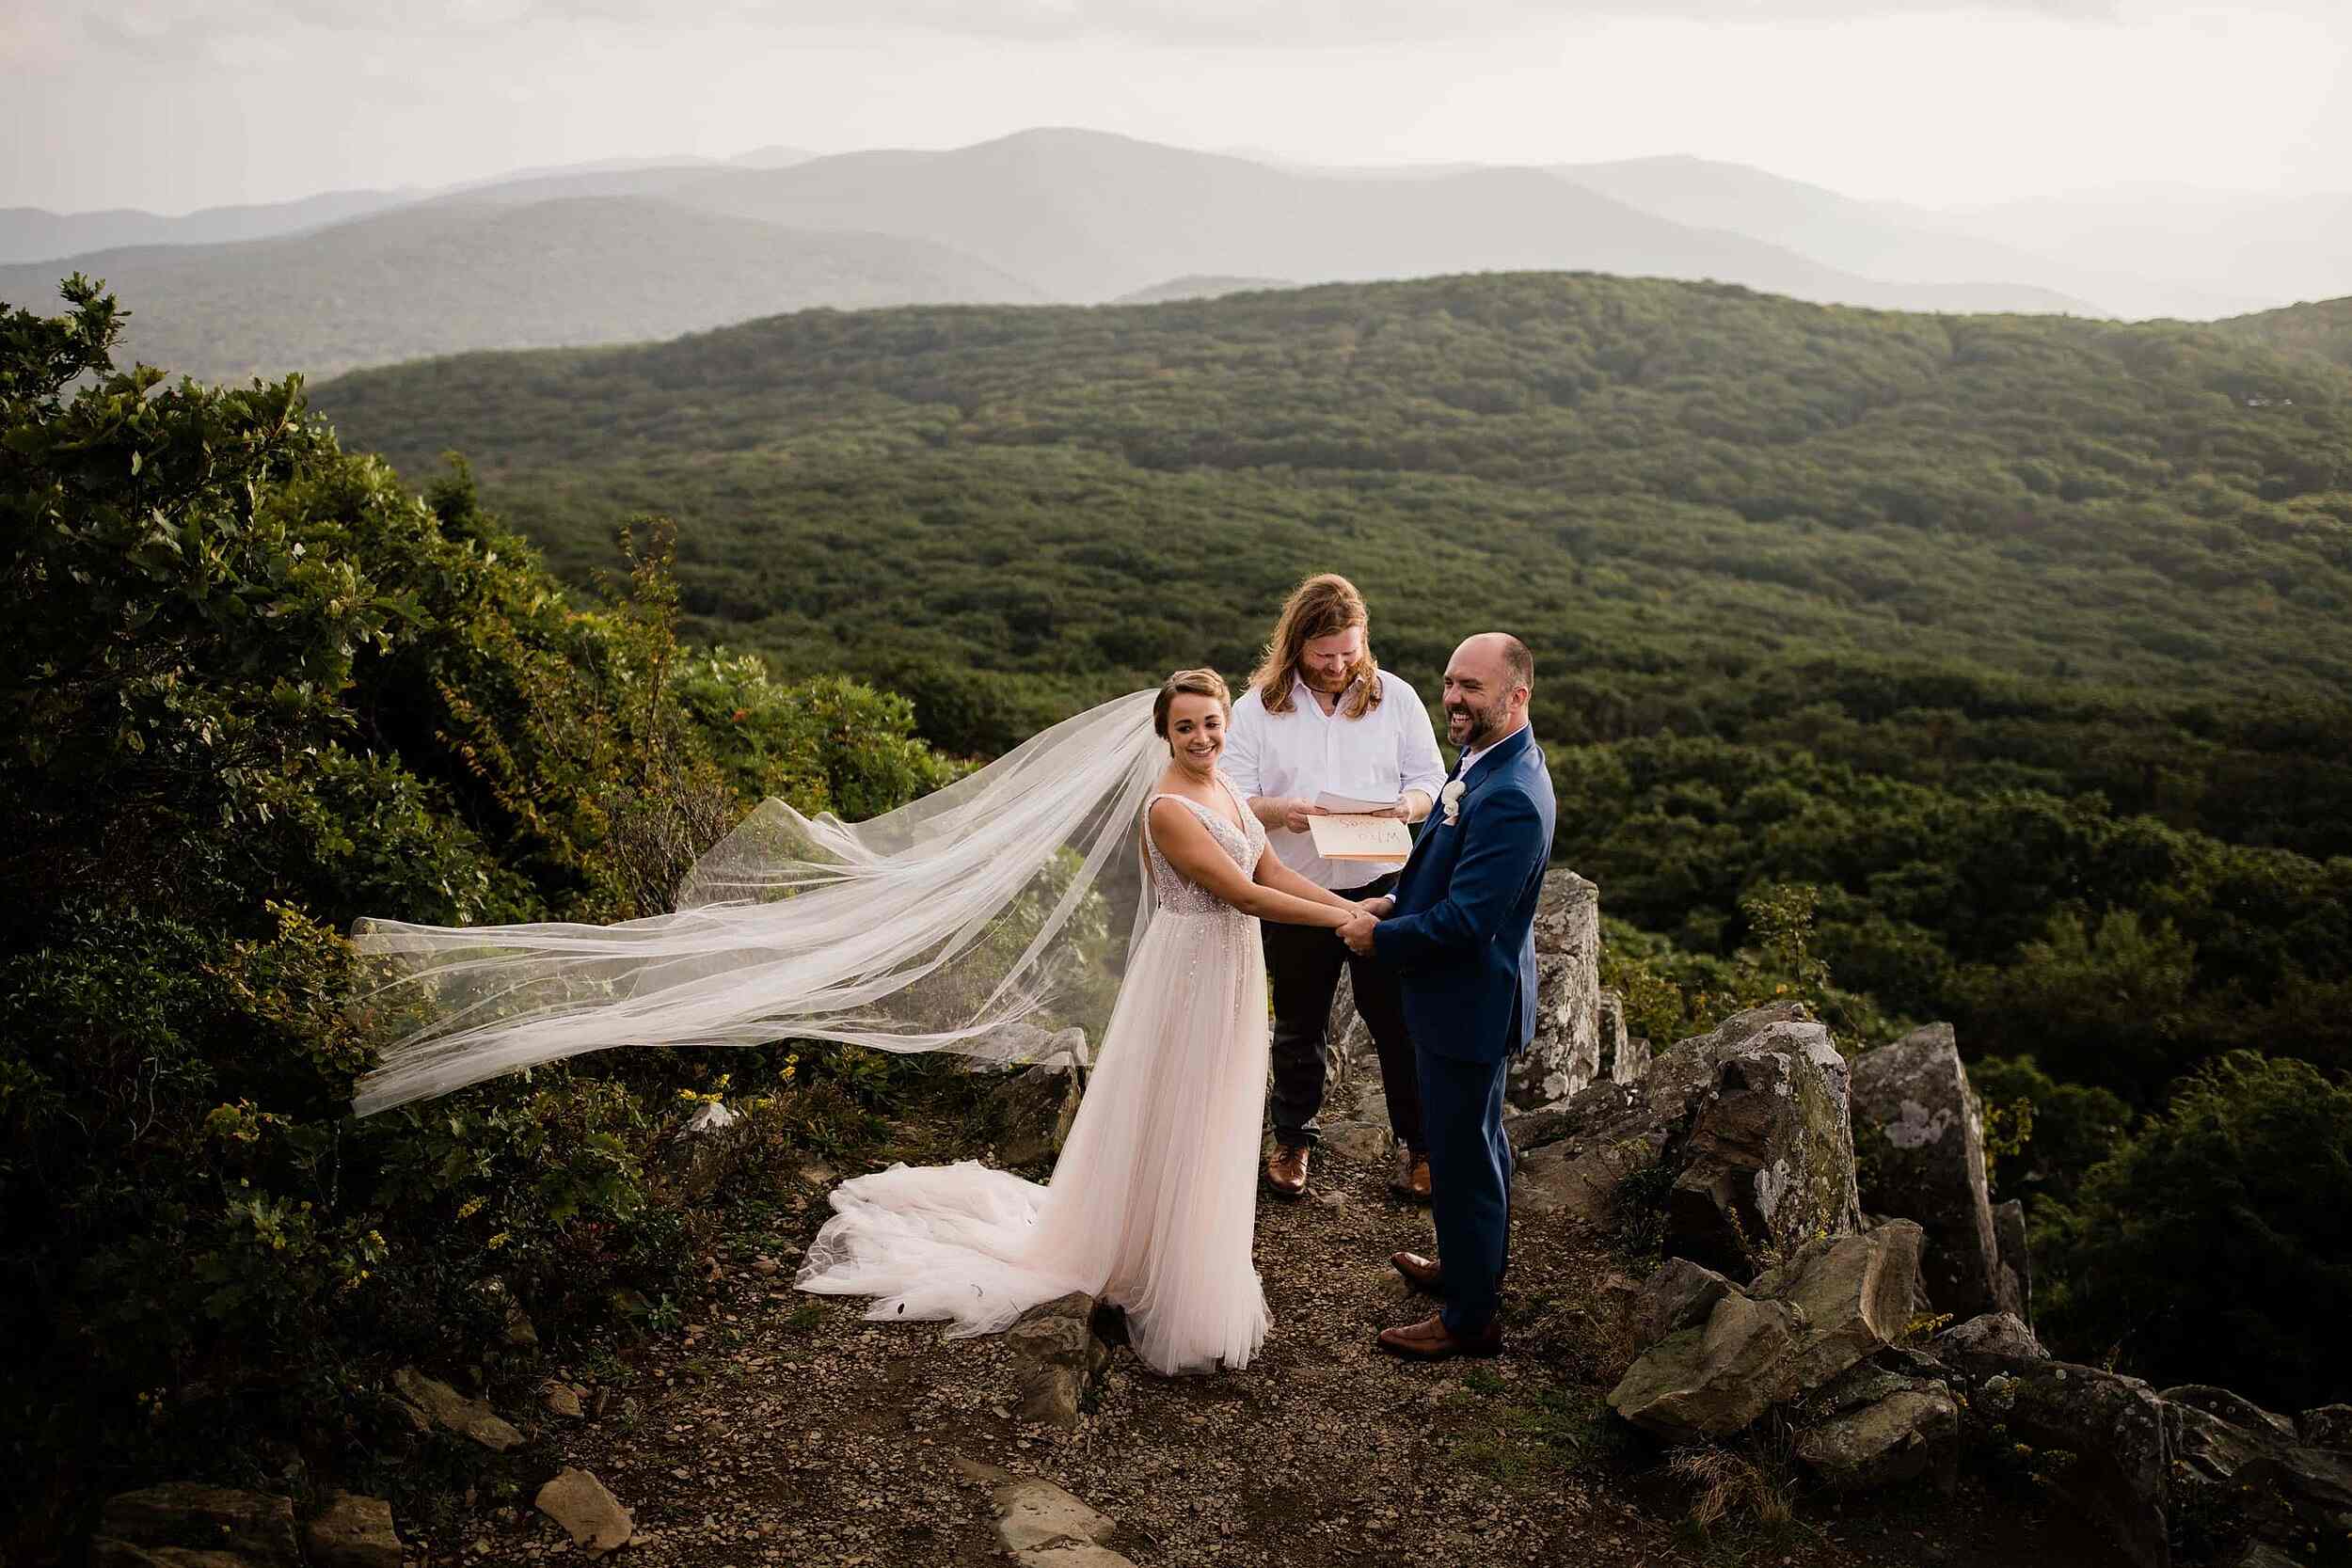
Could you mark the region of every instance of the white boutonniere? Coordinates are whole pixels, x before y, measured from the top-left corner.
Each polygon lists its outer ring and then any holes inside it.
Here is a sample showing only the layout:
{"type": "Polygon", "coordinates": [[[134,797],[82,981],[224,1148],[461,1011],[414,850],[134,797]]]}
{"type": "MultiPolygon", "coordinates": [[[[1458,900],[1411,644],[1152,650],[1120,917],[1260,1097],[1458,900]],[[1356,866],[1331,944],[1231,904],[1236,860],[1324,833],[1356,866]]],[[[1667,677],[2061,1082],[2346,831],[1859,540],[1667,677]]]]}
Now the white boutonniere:
{"type": "Polygon", "coordinates": [[[1448,782],[1441,791],[1439,799],[1444,815],[1443,823],[1450,826],[1457,823],[1461,800],[1465,792],[1465,785],[1462,780],[1456,779],[1448,782]]]}

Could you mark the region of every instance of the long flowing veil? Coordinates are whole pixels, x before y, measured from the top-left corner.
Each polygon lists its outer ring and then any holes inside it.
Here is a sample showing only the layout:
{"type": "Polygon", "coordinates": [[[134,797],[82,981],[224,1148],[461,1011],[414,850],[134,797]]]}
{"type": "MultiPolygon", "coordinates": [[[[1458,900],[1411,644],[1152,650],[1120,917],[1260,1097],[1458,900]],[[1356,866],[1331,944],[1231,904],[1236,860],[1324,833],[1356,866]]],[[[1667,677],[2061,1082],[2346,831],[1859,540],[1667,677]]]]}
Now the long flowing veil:
{"type": "Polygon", "coordinates": [[[362,1116],[526,1068],[616,1046],[755,1046],[791,1037],[823,1038],[898,1052],[950,1052],[995,1064],[1084,1055],[1106,1011],[1128,944],[1118,941],[1119,904],[1133,901],[1131,941],[1138,939],[1152,900],[1099,882],[1106,872],[1136,878],[1135,836],[1140,805],[1165,758],[1151,721],[1154,691],[1124,695],[1053,726],[986,767],[905,807],[855,825],[768,800],[698,862],[681,886],[675,912],[607,926],[553,922],[457,928],[362,917],[351,933],[373,976],[357,1005],[387,1045],[354,1099],[362,1116]]]}

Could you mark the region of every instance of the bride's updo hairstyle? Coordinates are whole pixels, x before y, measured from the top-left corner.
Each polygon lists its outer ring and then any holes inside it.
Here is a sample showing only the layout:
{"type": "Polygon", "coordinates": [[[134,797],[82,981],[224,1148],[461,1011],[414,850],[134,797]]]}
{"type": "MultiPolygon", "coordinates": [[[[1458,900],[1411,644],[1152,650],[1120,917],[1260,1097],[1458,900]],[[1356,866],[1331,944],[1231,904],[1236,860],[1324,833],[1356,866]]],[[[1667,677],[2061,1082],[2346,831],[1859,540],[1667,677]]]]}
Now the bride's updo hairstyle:
{"type": "Polygon", "coordinates": [[[1169,675],[1159,689],[1153,705],[1152,715],[1154,733],[1164,739],[1168,737],[1168,714],[1175,697],[1185,694],[1214,697],[1231,717],[1232,701],[1228,685],[1216,671],[1205,669],[1180,670],[1169,675]]]}

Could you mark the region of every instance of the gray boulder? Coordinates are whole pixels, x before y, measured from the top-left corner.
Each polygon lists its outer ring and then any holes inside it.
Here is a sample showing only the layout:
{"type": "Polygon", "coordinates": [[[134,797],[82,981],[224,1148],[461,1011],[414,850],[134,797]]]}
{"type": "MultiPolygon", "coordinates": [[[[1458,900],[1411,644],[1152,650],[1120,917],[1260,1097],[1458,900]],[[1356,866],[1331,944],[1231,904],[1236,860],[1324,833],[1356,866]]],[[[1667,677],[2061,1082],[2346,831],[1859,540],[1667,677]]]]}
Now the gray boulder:
{"type": "Polygon", "coordinates": [[[1941,1387],[1899,1388],[1802,1433],[1796,1440],[1797,1456],[1827,1485],[1842,1491],[1881,1486],[1927,1476],[1947,1495],[1956,1488],[1959,1458],[1959,1409],[1951,1395],[1941,1387]]]}
{"type": "Polygon", "coordinates": [[[1712,1063],[1705,1087],[1698,1094],[1666,1210],[1666,1249],[1742,1279],[1754,1274],[1758,1257],[1778,1255],[1818,1238],[1833,1238],[1853,1232],[1860,1219],[1849,1120],[1847,1069],[1825,1027],[1808,1019],[1764,1020],[1768,1008],[1729,1019],[1711,1036],[1682,1043],[1652,1065],[1649,1080],[1664,1079],[1669,1091],[1688,1082],[1685,1073],[1704,1060],[1712,1063]]]}
{"type": "Polygon", "coordinates": [[[175,1481],[115,1496],[103,1504],[90,1551],[93,1563],[172,1562],[193,1568],[216,1556],[250,1568],[297,1568],[301,1561],[292,1502],[288,1497],[175,1481]]]}
{"type": "Polygon", "coordinates": [[[592,1472],[566,1466],[541,1487],[533,1498],[534,1508],[570,1534],[574,1546],[591,1557],[605,1556],[628,1544],[635,1531],[632,1516],[592,1472]]]}
{"type": "Polygon", "coordinates": [[[1993,1213],[2000,1267],[1995,1288],[1996,1298],[2015,1303],[2010,1309],[2028,1324],[2032,1322],[2032,1276],[2025,1212],[2022,1200],[2011,1198],[1994,1207],[1993,1213]]]}
{"type": "Polygon", "coordinates": [[[1970,1358],[1988,1356],[1997,1359],[2047,1359],[2048,1354],[2028,1326],[2016,1316],[2005,1312],[1983,1314],[1944,1330],[1934,1340],[1935,1354],[1956,1365],[1965,1364],[1970,1358]]]}
{"type": "Polygon", "coordinates": [[[1626,1314],[1629,1338],[1636,1350],[1646,1350],[1676,1332],[1706,1323],[1717,1303],[1738,1290],[1725,1276],[1683,1259],[1669,1259],[1636,1291],[1626,1314]]]}
{"type": "Polygon", "coordinates": [[[2302,1441],[2311,1447],[2352,1452],[2352,1404],[2332,1404],[2304,1411],[2299,1416],[2297,1425],[2302,1441]]]}
{"type": "Polygon", "coordinates": [[[1924,1265],[1930,1297],[1939,1309],[1964,1318],[1991,1311],[2024,1312],[2014,1282],[2004,1285],[2001,1252],[1985,1171],[1982,1106],[1967,1079],[1949,1023],[1934,1023],[1915,1031],[1896,1043],[1860,1054],[1852,1063],[1853,1127],[1863,1201],[1871,1212],[1913,1218],[1924,1226],[1931,1243],[1924,1265]]]}
{"type": "Polygon", "coordinates": [[[1793,1308],[1778,1302],[1760,1302],[1736,1291],[1720,1298],[1702,1325],[1678,1330],[1642,1354],[1612,1391],[1608,1402],[1628,1421],[1672,1443],[1724,1437],[1744,1430],[1773,1406],[1800,1392],[1793,1371],[1803,1320],[1793,1308]]]}
{"type": "Polygon", "coordinates": [[[1051,1160],[1066,1138],[1082,1097],[1082,1080],[1067,1054],[1002,1073],[983,1097],[974,1114],[976,1134],[993,1145],[997,1162],[1010,1167],[1051,1160]]]}
{"type": "Polygon", "coordinates": [[[1743,1430],[1769,1410],[1825,1386],[1900,1337],[1916,1312],[1919,1228],[1899,1220],[1866,1234],[1834,1239],[1806,1249],[1743,1292],[1723,1277],[1683,1260],[1661,1267],[1635,1300],[1633,1315],[1656,1325],[1680,1324],[1643,1351],[1609,1395],[1609,1402],[1626,1420],[1671,1442],[1726,1436],[1743,1430]]]}
{"type": "Polygon", "coordinates": [[[1092,1327],[1097,1304],[1093,1296],[1073,1292],[1030,1308],[1007,1332],[1007,1344],[1014,1354],[1020,1404],[1017,1414],[1024,1420],[1073,1429],[1079,1424],[1087,1385],[1105,1369],[1110,1353],[1092,1327]]]}
{"type": "Polygon", "coordinates": [[[1918,1278],[1923,1232],[1914,1222],[1894,1219],[1866,1232],[1815,1243],[1756,1280],[1750,1291],[1758,1298],[1785,1303],[1797,1311],[1804,1326],[1792,1371],[1799,1388],[1813,1390],[1903,1338],[1925,1306],[1918,1278]]]}
{"type": "Polygon", "coordinates": [[[1592,882],[1563,867],[1546,873],[1533,932],[1537,962],[1537,1014],[1533,1042],[1510,1066],[1505,1094],[1518,1104],[1541,1104],[1573,1097],[1601,1076],[1602,1058],[1598,970],[1600,941],[1598,889],[1592,882]]]}
{"type": "Polygon", "coordinates": [[[2170,1454],[2164,1402],[2149,1386],[2138,1380],[2064,1361],[1983,1356],[1969,1364],[1971,1414],[1992,1425],[1994,1440],[2036,1449],[2060,1449],[2073,1457],[2048,1477],[2053,1489],[2100,1525],[2129,1559],[2142,1568],[2169,1568],[2168,1470],[2170,1454]]]}
{"type": "Polygon", "coordinates": [[[2258,1541],[2293,1554],[2305,1554],[2321,1543],[2341,1543],[2352,1534],[2352,1454],[2307,1444],[2297,1422],[2266,1411],[2229,1390],[2201,1385],[2167,1389],[2162,1396],[2172,1470],[2174,1505],[2228,1519],[2258,1541]]]}
{"type": "Polygon", "coordinates": [[[402,1568],[403,1553],[389,1504],[385,1499],[337,1491],[329,1496],[323,1509],[304,1525],[303,1538],[312,1568],[402,1568]]]}
{"type": "Polygon", "coordinates": [[[498,1452],[520,1446],[525,1441],[520,1432],[498,1416],[485,1400],[464,1398],[447,1383],[424,1375],[412,1367],[393,1372],[390,1382],[400,1399],[437,1427],[498,1452]]]}
{"type": "Polygon", "coordinates": [[[1587,1232],[1608,1228],[1615,1220],[1619,1187],[1629,1177],[1656,1164],[1671,1141],[1673,1127],[1653,1109],[1642,1086],[1603,1083],[1590,1087],[1561,1107],[1549,1108],[1507,1120],[1504,1127],[1518,1155],[1512,1180],[1512,1203],[1522,1211],[1563,1215],[1587,1232]]]}

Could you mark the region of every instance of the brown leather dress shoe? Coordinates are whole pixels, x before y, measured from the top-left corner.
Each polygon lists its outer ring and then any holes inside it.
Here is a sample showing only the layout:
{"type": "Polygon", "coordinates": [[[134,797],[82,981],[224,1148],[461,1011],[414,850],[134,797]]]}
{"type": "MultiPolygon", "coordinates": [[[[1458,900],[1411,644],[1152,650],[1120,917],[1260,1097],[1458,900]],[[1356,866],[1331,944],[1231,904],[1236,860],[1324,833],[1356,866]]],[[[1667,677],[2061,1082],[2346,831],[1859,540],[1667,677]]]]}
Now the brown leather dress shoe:
{"type": "Polygon", "coordinates": [[[1442,1291],[1442,1266],[1440,1260],[1408,1251],[1401,1251],[1392,1255],[1391,1263],[1406,1282],[1415,1289],[1432,1294],[1439,1294],[1442,1291]]]}
{"type": "Polygon", "coordinates": [[[1276,1196],[1290,1201],[1301,1197],[1307,1189],[1310,1156],[1309,1147],[1279,1146],[1265,1166],[1264,1179],[1267,1188],[1276,1196]]]}
{"type": "Polygon", "coordinates": [[[1396,1169],[1389,1185],[1391,1193],[1409,1201],[1425,1205],[1431,1201],[1431,1183],[1429,1164],[1425,1154],[1411,1150],[1408,1146],[1398,1145],[1396,1169]]]}
{"type": "Polygon", "coordinates": [[[1499,1354],[1502,1349],[1502,1337],[1499,1323],[1490,1323],[1480,1336],[1458,1337],[1445,1325],[1441,1314],[1434,1314],[1423,1322],[1382,1331],[1376,1339],[1379,1349],[1410,1359],[1436,1361],[1460,1355],[1485,1357],[1499,1354]]]}

